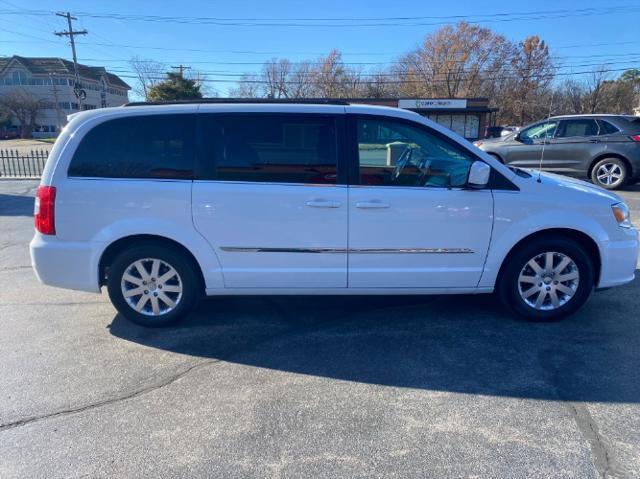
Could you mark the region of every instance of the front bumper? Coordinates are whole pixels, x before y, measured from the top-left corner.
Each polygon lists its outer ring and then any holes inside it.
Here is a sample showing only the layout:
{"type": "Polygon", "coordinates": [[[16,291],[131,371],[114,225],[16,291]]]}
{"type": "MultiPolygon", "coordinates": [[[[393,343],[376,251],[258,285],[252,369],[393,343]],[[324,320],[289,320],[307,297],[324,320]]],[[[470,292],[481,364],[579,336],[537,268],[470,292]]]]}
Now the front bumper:
{"type": "Polygon", "coordinates": [[[634,228],[630,228],[623,231],[627,238],[621,240],[608,242],[601,247],[601,254],[602,258],[600,279],[596,288],[607,288],[629,283],[635,278],[635,272],[638,267],[639,242],[638,237],[638,233],[634,228]]]}
{"type": "Polygon", "coordinates": [[[38,280],[44,284],[57,287],[92,292],[100,292],[98,273],[98,264],[104,244],[94,242],[77,242],[59,241],[56,237],[43,235],[36,233],[30,244],[31,262],[38,280]]]}

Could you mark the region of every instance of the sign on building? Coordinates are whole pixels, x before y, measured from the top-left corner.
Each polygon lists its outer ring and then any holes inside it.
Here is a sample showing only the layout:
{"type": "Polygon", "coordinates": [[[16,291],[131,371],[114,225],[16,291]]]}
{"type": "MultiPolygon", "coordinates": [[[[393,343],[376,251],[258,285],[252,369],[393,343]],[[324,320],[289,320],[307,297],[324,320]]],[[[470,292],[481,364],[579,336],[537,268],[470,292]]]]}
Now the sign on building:
{"type": "Polygon", "coordinates": [[[398,107],[406,109],[463,109],[467,107],[467,99],[400,99],[398,102],[398,107]]]}

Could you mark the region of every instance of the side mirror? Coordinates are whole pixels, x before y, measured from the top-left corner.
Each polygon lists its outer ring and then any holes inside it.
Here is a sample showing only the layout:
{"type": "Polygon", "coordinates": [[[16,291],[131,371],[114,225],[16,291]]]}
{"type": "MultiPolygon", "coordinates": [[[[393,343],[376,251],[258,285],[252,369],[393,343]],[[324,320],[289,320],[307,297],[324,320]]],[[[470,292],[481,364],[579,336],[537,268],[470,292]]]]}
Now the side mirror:
{"type": "Polygon", "coordinates": [[[516,133],[513,139],[516,141],[521,142],[522,142],[522,138],[520,136],[520,132],[519,132],[517,133],[516,133]]]}
{"type": "Polygon", "coordinates": [[[491,171],[491,167],[487,164],[481,161],[474,161],[471,165],[469,173],[467,182],[467,186],[474,188],[482,188],[486,187],[489,181],[491,171]]]}

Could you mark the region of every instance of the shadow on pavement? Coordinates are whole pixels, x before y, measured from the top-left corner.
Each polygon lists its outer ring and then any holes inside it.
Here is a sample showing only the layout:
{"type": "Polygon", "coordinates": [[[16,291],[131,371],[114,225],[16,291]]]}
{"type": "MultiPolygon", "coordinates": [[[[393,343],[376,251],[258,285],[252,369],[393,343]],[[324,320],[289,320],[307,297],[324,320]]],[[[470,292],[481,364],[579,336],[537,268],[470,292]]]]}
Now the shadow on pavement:
{"type": "Polygon", "coordinates": [[[32,196],[0,194],[0,216],[33,216],[34,208],[34,199],[32,196]]]}
{"type": "Polygon", "coordinates": [[[545,324],[523,322],[512,318],[498,306],[493,296],[357,297],[337,296],[295,297],[224,297],[207,299],[193,316],[179,326],[156,330],[137,327],[118,315],[110,326],[113,335],[129,341],[164,350],[286,372],[381,385],[463,393],[557,400],[640,403],[640,338],[639,317],[640,279],[626,287],[596,293],[579,313],[561,322],[545,324]]]}

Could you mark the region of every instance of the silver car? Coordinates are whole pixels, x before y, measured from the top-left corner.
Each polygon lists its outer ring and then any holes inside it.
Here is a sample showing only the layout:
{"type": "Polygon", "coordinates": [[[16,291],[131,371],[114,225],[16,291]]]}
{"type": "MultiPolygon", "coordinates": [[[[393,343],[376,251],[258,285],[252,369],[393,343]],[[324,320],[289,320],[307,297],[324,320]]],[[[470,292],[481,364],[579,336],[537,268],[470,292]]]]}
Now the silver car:
{"type": "Polygon", "coordinates": [[[473,144],[508,165],[523,168],[537,168],[561,174],[590,179],[596,184],[607,189],[614,189],[640,181],[640,117],[623,115],[575,115],[552,117],[525,127],[518,132],[502,137],[477,141],[473,144]]]}

